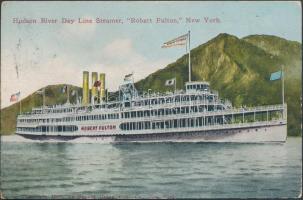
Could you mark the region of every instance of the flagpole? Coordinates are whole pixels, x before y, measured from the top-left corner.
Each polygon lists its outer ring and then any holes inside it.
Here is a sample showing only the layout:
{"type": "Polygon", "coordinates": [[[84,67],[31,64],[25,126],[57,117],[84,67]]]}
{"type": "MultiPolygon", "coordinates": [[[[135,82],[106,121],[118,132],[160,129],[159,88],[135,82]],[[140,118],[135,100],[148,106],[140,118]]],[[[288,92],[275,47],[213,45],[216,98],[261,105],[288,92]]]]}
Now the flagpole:
{"type": "Polygon", "coordinates": [[[285,115],[284,114],[284,65],[282,65],[282,73],[281,71],[282,75],[282,104],[283,108],[282,117],[283,119],[285,115]]]}
{"type": "MultiPolygon", "coordinates": [[[[132,84],[134,84],[134,72],[132,70],[132,84]]],[[[133,86],[132,93],[133,93],[132,96],[133,96],[135,88],[134,90],[134,88],[133,86]]],[[[131,98],[132,98],[132,97],[131,96],[131,98]]]]}
{"type": "Polygon", "coordinates": [[[45,106],[45,87],[43,90],[43,110],[45,106]]]}
{"type": "Polygon", "coordinates": [[[21,116],[21,107],[22,109],[21,105],[21,102],[22,98],[21,100],[21,95],[20,93],[20,97],[19,108],[19,113],[21,116]]]}
{"type": "Polygon", "coordinates": [[[70,98],[69,95],[69,86],[67,84],[67,103],[70,103],[69,98],[70,98]]]}
{"type": "Polygon", "coordinates": [[[174,84],[175,88],[173,89],[175,89],[174,93],[176,93],[176,76],[175,78],[174,84]]]}
{"type": "Polygon", "coordinates": [[[190,31],[188,31],[188,35],[189,41],[188,40],[189,45],[188,43],[189,47],[189,82],[191,82],[191,64],[190,51],[191,53],[190,44],[190,31]]]}
{"type": "Polygon", "coordinates": [[[284,107],[284,65],[282,65],[282,101],[284,107]]]}

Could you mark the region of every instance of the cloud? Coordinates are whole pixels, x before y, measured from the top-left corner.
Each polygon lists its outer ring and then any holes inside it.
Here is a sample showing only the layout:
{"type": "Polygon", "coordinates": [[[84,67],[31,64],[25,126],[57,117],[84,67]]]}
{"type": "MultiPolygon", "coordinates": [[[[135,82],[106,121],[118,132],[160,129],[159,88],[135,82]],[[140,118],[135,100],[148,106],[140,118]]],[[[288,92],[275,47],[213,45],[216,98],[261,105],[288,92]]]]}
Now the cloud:
{"type": "Polygon", "coordinates": [[[21,91],[21,97],[22,99],[39,89],[45,86],[55,84],[71,84],[81,86],[82,84],[82,73],[85,69],[91,72],[95,71],[99,73],[106,73],[106,86],[111,91],[117,90],[125,75],[134,72],[134,79],[137,81],[145,77],[155,71],[166,66],[171,60],[166,59],[160,60],[150,60],[136,51],[131,40],[127,38],[119,38],[110,42],[100,51],[92,52],[98,55],[99,59],[86,61],[80,65],[73,57],[77,55],[64,53],[64,56],[52,56],[45,54],[41,54],[38,59],[34,59],[32,54],[30,52],[30,48],[23,48],[30,53],[25,56],[19,58],[18,63],[20,63],[20,77],[17,79],[15,68],[14,51],[3,51],[1,57],[1,108],[5,107],[11,104],[9,100],[11,94],[21,91]],[[31,60],[37,60],[37,64],[33,65],[31,60]],[[81,66],[90,66],[88,67],[83,67],[81,66]]]}
{"type": "Polygon", "coordinates": [[[116,81],[109,82],[109,87],[113,89],[118,88],[119,84],[123,79],[124,75],[128,74],[133,72],[134,74],[135,82],[147,76],[158,69],[165,67],[171,60],[167,59],[156,60],[150,60],[136,51],[131,40],[128,38],[118,38],[107,44],[101,52],[103,58],[102,63],[97,64],[93,64],[93,66],[103,66],[102,68],[104,73],[108,74],[108,80],[118,80],[116,81]]]}
{"type": "Polygon", "coordinates": [[[33,67],[31,64],[30,58],[25,57],[21,57],[18,61],[20,63],[19,68],[19,78],[17,78],[15,66],[16,62],[14,59],[13,52],[11,51],[3,50],[1,57],[1,108],[5,107],[12,104],[9,100],[11,95],[15,93],[20,91],[22,99],[44,86],[55,84],[66,83],[81,86],[81,79],[76,77],[81,77],[82,72],[75,68],[75,64],[68,59],[64,57],[57,57],[41,58],[42,61],[38,63],[39,67],[33,67]]]}
{"type": "Polygon", "coordinates": [[[135,52],[133,48],[132,42],[130,39],[126,38],[123,39],[121,38],[113,40],[111,43],[110,43],[105,46],[103,50],[103,53],[107,56],[111,58],[113,57],[117,57],[117,54],[119,54],[119,56],[123,56],[126,57],[131,56],[136,53],[135,52]]]}
{"type": "Polygon", "coordinates": [[[104,60],[111,65],[116,65],[121,67],[132,64],[134,65],[141,62],[145,60],[144,56],[135,51],[131,40],[127,38],[118,38],[107,44],[101,52],[101,54],[104,60]]]}

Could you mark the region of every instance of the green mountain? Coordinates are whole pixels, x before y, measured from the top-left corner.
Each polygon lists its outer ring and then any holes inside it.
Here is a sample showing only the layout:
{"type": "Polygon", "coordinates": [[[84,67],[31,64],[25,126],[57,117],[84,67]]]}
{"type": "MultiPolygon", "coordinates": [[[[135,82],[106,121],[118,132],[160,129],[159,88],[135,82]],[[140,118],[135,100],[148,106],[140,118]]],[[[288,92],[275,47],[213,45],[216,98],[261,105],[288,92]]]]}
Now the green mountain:
{"type": "MultiPolygon", "coordinates": [[[[212,88],[218,91],[221,97],[231,100],[234,106],[238,107],[242,105],[252,106],[272,104],[280,104],[282,100],[281,81],[269,81],[270,74],[281,69],[283,64],[285,67],[285,99],[288,104],[288,135],[299,135],[301,132],[300,126],[301,120],[301,107],[300,103],[301,91],[301,64],[302,60],[301,53],[301,44],[273,36],[263,36],[253,35],[240,39],[234,36],[226,34],[221,34],[206,43],[199,46],[191,51],[192,75],[192,80],[202,80],[210,82],[212,88]]],[[[164,87],[166,79],[177,78],[177,88],[183,88],[184,82],[188,81],[188,55],[184,55],[174,63],[169,64],[166,68],[159,70],[140,81],[136,85],[138,89],[143,90],[151,89],[157,91],[164,91],[170,88],[164,87]]]]}
{"type": "Polygon", "coordinates": [[[262,35],[252,35],[242,38],[246,41],[256,46],[273,55],[275,55],[282,59],[284,63],[288,66],[286,75],[286,79],[301,79],[301,74],[302,58],[301,49],[302,47],[300,43],[293,41],[289,41],[285,39],[276,36],[262,35]]]}
{"type": "MultiPolygon", "coordinates": [[[[301,43],[290,41],[275,36],[261,35],[252,35],[241,39],[231,35],[225,34],[219,34],[218,36],[203,44],[191,50],[192,76],[192,80],[202,80],[210,82],[212,88],[218,91],[221,97],[228,99],[237,107],[243,105],[252,106],[274,104],[278,104],[282,102],[281,93],[281,81],[269,81],[270,74],[281,69],[283,64],[285,67],[285,99],[288,105],[288,135],[300,135],[301,131],[300,127],[301,119],[300,107],[301,87],[301,43]]],[[[161,92],[168,90],[173,90],[173,88],[164,86],[166,80],[177,77],[177,89],[184,89],[184,84],[188,79],[188,55],[184,55],[175,62],[153,73],[136,83],[136,87],[140,90],[146,91],[150,89],[161,92]]],[[[18,103],[1,110],[1,133],[13,133],[15,128],[15,120],[18,110],[18,103]]],[[[48,86],[46,90],[52,91],[45,102],[48,104],[62,103],[66,102],[66,97],[59,92],[63,85],[57,85],[55,86],[48,86]]],[[[34,94],[21,101],[24,111],[29,111],[31,107],[41,105],[42,101],[41,95],[34,94]]]]}

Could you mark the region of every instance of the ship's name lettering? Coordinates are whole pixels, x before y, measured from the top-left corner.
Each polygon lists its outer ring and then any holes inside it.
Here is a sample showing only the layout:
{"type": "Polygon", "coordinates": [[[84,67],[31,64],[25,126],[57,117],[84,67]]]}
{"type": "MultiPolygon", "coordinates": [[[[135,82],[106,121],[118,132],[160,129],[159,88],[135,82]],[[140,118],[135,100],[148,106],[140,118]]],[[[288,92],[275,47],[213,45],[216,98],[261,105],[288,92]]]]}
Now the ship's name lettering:
{"type": "Polygon", "coordinates": [[[114,130],[116,129],[116,125],[105,125],[103,126],[82,126],[81,129],[83,131],[99,131],[110,130],[114,130]]]}

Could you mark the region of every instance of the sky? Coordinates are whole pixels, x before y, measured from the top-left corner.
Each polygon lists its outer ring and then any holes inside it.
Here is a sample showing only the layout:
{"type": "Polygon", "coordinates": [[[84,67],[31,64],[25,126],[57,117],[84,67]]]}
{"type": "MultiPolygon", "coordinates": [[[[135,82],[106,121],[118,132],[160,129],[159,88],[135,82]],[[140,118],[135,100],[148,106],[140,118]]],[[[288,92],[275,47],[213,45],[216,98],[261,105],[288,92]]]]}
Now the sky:
{"type": "Polygon", "coordinates": [[[106,87],[111,91],[116,90],[126,74],[133,72],[135,81],[142,79],[151,73],[166,66],[185,54],[185,48],[173,48],[165,49],[161,48],[162,43],[191,31],[191,48],[195,47],[206,42],[221,33],[227,33],[240,38],[254,34],[260,34],[275,35],[290,40],[301,42],[301,14],[301,3],[288,1],[267,2],[263,1],[251,2],[239,1],[221,2],[185,2],[181,1],[175,2],[109,2],[67,2],[38,2],[34,2],[3,2],[1,6],[1,108],[11,105],[10,96],[20,91],[22,99],[39,89],[47,85],[64,83],[82,86],[82,72],[86,70],[92,72],[106,73],[106,87]],[[78,23],[78,19],[91,19],[95,23],[96,18],[103,19],[120,19],[123,23],[114,24],[94,23],[78,23]],[[36,19],[38,23],[34,24],[22,23],[14,23],[14,19],[36,19]],[[130,18],[143,19],[151,19],[153,23],[130,23],[130,18]],[[156,23],[157,18],[165,18],[174,19],[179,23],[156,23]],[[39,23],[41,18],[56,19],[58,23],[48,24],[39,23]],[[77,20],[72,24],[62,23],[62,18],[77,20]],[[186,18],[199,19],[199,23],[186,23],[186,18]],[[207,19],[214,19],[212,23],[204,21],[207,19]]]}

